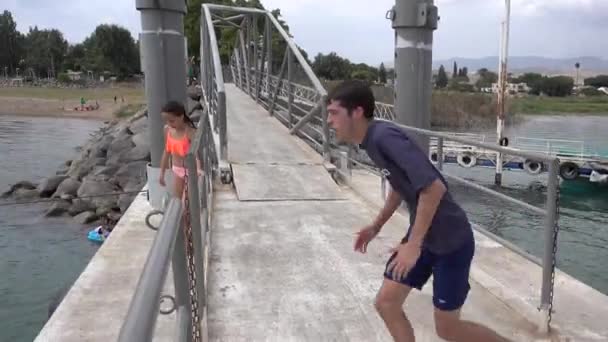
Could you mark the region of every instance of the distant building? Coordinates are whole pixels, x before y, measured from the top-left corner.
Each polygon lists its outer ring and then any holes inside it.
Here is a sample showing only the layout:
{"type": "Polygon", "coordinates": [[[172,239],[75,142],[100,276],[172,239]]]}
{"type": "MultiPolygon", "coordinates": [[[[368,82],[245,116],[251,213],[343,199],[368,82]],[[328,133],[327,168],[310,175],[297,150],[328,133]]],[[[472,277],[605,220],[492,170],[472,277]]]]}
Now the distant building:
{"type": "Polygon", "coordinates": [[[82,72],[79,71],[77,72],[70,70],[68,70],[66,74],[70,80],[75,81],[80,80],[82,77],[82,72]]]}
{"type": "MultiPolygon", "coordinates": [[[[507,92],[512,94],[519,93],[527,93],[530,91],[530,87],[525,83],[507,83],[507,92]]],[[[494,93],[498,93],[499,90],[498,83],[493,83],[491,88],[491,92],[494,93]]]]}

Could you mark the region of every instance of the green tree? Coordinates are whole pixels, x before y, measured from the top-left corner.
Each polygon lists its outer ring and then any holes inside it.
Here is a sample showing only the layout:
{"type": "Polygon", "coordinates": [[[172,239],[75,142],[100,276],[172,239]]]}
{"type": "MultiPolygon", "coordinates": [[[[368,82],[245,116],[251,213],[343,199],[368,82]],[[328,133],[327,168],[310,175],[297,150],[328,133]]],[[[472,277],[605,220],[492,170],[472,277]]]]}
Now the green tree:
{"type": "Polygon", "coordinates": [[[12,74],[19,65],[20,61],[23,59],[24,51],[24,37],[16,28],[16,23],[13,18],[11,12],[5,10],[0,16],[0,75],[4,74],[4,68],[7,67],[7,71],[12,74]]]}
{"type": "Polygon", "coordinates": [[[84,44],[81,43],[77,44],[68,46],[67,54],[63,63],[62,70],[67,71],[67,70],[80,71],[84,70],[86,50],[85,50],[84,44]]]}
{"type": "Polygon", "coordinates": [[[584,79],[584,85],[588,86],[592,86],[597,88],[602,87],[608,87],[608,75],[597,75],[597,76],[584,79]]]}
{"type": "Polygon", "coordinates": [[[121,26],[103,24],[98,26],[95,30],[83,43],[85,54],[84,65],[86,69],[99,73],[108,72],[123,77],[127,76],[140,70],[140,62],[139,53],[134,40],[129,31],[121,26]]]}
{"type": "Polygon", "coordinates": [[[64,57],[67,51],[68,45],[61,32],[55,29],[47,30],[40,30],[36,27],[30,29],[25,39],[25,65],[33,70],[36,76],[40,77],[55,76],[59,70],[63,62],[64,57]],[[55,75],[52,75],[53,71],[55,75]]]}
{"type": "Polygon", "coordinates": [[[353,66],[349,60],[339,56],[334,51],[326,55],[320,53],[316,56],[312,64],[312,67],[317,76],[323,78],[330,80],[340,80],[349,79],[353,70],[353,66]]]}
{"type": "Polygon", "coordinates": [[[512,83],[523,83],[527,84],[530,89],[529,94],[539,95],[543,90],[543,85],[544,79],[542,75],[537,73],[525,73],[518,77],[511,80],[512,83]]]}
{"type": "Polygon", "coordinates": [[[387,83],[387,71],[385,67],[384,63],[381,63],[379,67],[378,74],[380,83],[385,84],[387,83]]]}
{"type": "Polygon", "coordinates": [[[452,78],[456,78],[458,75],[458,67],[456,62],[454,61],[453,67],[453,71],[452,78]]]}
{"type": "Polygon", "coordinates": [[[482,68],[477,71],[478,76],[479,74],[479,78],[477,81],[475,85],[478,88],[488,88],[492,86],[492,84],[497,82],[498,80],[498,76],[495,72],[490,71],[486,68],[482,68]]]}
{"type": "Polygon", "coordinates": [[[448,84],[448,78],[447,74],[443,65],[441,65],[438,71],[436,82],[436,87],[439,88],[445,88],[448,84]]]}
{"type": "Polygon", "coordinates": [[[542,81],[541,86],[542,91],[549,96],[563,97],[571,95],[574,86],[574,82],[573,78],[566,76],[557,76],[553,77],[544,77],[542,81]]]}

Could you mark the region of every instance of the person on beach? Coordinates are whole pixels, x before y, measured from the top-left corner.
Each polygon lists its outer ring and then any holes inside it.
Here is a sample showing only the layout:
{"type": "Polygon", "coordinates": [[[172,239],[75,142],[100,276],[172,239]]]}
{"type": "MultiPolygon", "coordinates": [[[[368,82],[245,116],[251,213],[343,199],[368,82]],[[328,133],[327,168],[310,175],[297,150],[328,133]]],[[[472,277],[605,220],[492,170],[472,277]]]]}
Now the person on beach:
{"type": "Polygon", "coordinates": [[[165,172],[169,164],[171,158],[172,170],[175,176],[173,188],[173,193],[175,197],[182,198],[184,187],[184,180],[187,170],[185,166],[185,157],[189,150],[196,128],[194,122],[189,118],[183,105],[175,101],[169,101],[162,109],[162,116],[166,124],[164,128],[165,140],[165,148],[160,165],[160,177],[159,181],[162,186],[166,186],[165,179],[165,172]]]}
{"type": "Polygon", "coordinates": [[[402,307],[412,288],[421,289],[433,274],[433,298],[436,333],[442,338],[449,341],[508,341],[483,325],[460,319],[460,312],[470,289],[468,278],[475,247],[473,232],[465,212],[453,199],[447,188],[447,183],[420,147],[402,130],[395,123],[374,119],[375,100],[371,88],[357,81],[346,81],[334,89],[327,98],[328,123],[335,131],[337,139],[347,143],[360,144],[390,183],[391,188],[383,208],[372,223],[362,228],[356,235],[354,250],[365,254],[368,246],[404,200],[407,204],[410,216],[410,227],[398,246],[393,248],[384,270],[384,280],[375,300],[375,307],[395,341],[415,341],[414,331],[402,307]]]}

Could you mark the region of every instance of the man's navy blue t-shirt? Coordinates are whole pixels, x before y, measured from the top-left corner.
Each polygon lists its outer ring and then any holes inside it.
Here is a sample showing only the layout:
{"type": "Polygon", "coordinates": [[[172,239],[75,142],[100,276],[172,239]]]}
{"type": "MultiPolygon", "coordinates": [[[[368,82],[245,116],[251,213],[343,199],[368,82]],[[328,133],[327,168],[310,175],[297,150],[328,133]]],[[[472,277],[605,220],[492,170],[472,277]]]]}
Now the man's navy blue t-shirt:
{"type": "MultiPolygon", "coordinates": [[[[447,188],[448,184],[423,151],[405,132],[392,122],[372,120],[361,146],[377,166],[381,168],[394,190],[398,192],[407,205],[410,213],[410,227],[414,226],[418,201],[420,192],[439,178],[447,188]]],[[[472,229],[465,212],[453,199],[448,190],[441,201],[422,245],[432,252],[439,254],[445,254],[455,250],[459,247],[473,239],[472,229]]]]}

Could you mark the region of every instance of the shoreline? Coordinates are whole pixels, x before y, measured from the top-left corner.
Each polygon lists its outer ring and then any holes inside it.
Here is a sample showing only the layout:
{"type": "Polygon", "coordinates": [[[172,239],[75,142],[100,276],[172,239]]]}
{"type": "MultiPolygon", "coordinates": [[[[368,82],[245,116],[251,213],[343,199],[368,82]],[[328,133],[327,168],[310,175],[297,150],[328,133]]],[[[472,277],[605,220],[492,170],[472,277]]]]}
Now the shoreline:
{"type": "Polygon", "coordinates": [[[34,98],[10,97],[0,96],[0,115],[9,116],[47,117],[62,118],[76,118],[100,120],[102,121],[109,120],[114,118],[114,113],[122,107],[123,103],[114,104],[113,101],[103,100],[98,101],[100,108],[96,110],[86,111],[78,111],[67,109],[81,106],[75,101],[34,98]]]}

